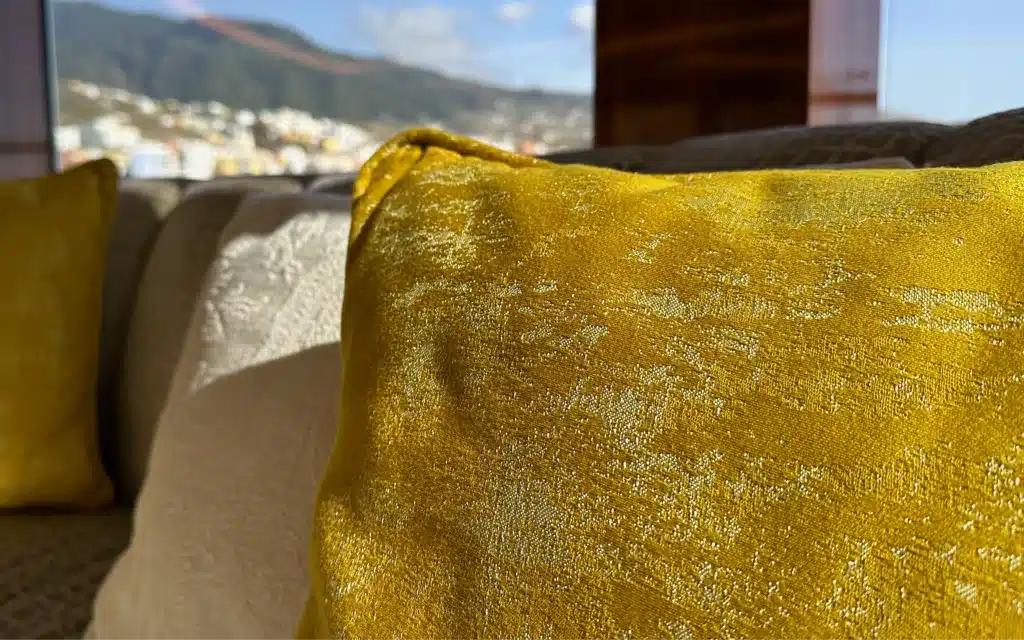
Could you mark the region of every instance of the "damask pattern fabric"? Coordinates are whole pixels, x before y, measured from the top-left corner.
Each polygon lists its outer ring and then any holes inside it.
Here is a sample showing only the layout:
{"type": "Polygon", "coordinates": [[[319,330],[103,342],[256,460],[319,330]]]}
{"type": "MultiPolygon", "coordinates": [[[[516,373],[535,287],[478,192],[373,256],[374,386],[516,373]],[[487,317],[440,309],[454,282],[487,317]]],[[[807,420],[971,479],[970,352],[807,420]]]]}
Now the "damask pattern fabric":
{"type": "Polygon", "coordinates": [[[965,170],[776,171],[648,177],[582,166],[560,167],[433,131],[414,131],[385,144],[357,180],[342,335],[343,376],[338,440],[320,491],[313,540],[313,593],[298,636],[387,638],[1016,637],[1024,636],[1024,488],[1019,480],[1024,466],[1024,330],[1024,165],[965,170]]]}
{"type": "Polygon", "coordinates": [[[235,215],[240,203],[253,192],[281,190],[298,191],[297,183],[286,181],[243,181],[239,179],[193,191],[174,207],[156,238],[140,280],[124,346],[118,398],[118,411],[115,437],[118,466],[117,485],[127,504],[134,502],[145,476],[155,431],[160,416],[167,402],[174,374],[205,275],[214,257],[220,235],[235,215]]]}
{"type": "Polygon", "coordinates": [[[330,195],[250,195],[223,232],[193,316],[166,407],[157,428],[149,471],[138,501],[131,545],[112,569],[97,598],[90,638],[281,638],[292,634],[308,589],[308,555],[315,491],[334,439],[337,411],[339,317],[345,277],[345,253],[350,217],[348,199],[330,195]]]}
{"type": "Polygon", "coordinates": [[[225,230],[233,239],[222,247],[208,275],[208,296],[203,302],[200,344],[204,351],[189,387],[193,391],[232,373],[316,346],[336,342],[339,337],[338,318],[344,282],[343,272],[338,269],[344,264],[330,249],[347,244],[350,199],[337,196],[304,194],[287,197],[260,195],[250,196],[234,222],[225,230]]]}

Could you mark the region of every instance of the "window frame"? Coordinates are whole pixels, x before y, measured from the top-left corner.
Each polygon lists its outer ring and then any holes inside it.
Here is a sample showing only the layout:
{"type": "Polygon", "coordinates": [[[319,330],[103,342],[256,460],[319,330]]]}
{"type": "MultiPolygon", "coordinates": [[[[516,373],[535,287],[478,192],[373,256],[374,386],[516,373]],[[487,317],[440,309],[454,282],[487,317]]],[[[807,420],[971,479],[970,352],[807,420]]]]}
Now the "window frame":
{"type": "Polygon", "coordinates": [[[0,57],[0,84],[5,87],[5,99],[0,111],[0,179],[30,177],[52,172],[57,169],[58,157],[56,146],[57,109],[55,92],[56,68],[51,32],[52,0],[7,0],[0,3],[0,49],[4,50],[0,57]]]}

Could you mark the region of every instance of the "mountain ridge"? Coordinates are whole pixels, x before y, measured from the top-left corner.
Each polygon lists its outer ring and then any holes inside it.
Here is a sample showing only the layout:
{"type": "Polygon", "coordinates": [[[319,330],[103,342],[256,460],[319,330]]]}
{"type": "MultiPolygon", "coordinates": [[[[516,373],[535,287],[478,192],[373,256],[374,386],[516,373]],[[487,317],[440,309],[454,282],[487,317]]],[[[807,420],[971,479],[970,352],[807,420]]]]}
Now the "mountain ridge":
{"type": "Polygon", "coordinates": [[[532,89],[516,90],[449,77],[437,72],[398,64],[381,58],[365,58],[323,48],[290,27],[262,21],[220,20],[329,62],[367,64],[365,72],[342,76],[249,46],[195,21],[116,9],[86,0],[54,4],[54,34],[58,76],[127,90],[159,99],[221,102],[233,107],[254,109],[290,107],[317,115],[358,123],[386,120],[411,123],[433,121],[450,124],[462,114],[489,111],[497,101],[504,101],[518,109],[589,109],[591,99],[585,96],[532,89]]]}

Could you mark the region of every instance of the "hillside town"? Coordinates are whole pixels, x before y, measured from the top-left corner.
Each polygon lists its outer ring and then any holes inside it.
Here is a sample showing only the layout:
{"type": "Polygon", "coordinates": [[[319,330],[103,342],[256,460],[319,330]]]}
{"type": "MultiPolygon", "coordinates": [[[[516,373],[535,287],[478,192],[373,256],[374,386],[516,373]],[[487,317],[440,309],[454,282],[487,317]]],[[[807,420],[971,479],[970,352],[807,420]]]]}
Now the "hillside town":
{"type": "MultiPolygon", "coordinates": [[[[160,100],[118,89],[72,80],[62,84],[60,96],[60,121],[55,141],[63,168],[102,156],[111,158],[128,178],[184,177],[201,180],[220,175],[259,174],[295,174],[317,172],[343,172],[356,170],[390,135],[407,125],[385,122],[359,125],[321,117],[287,107],[256,111],[213,102],[183,102],[175,100],[160,100]]],[[[556,110],[535,109],[527,113],[498,101],[489,112],[462,114],[456,126],[424,121],[415,125],[453,130],[507,150],[538,155],[564,149],[590,146],[592,124],[589,111],[579,108],[556,110]]]]}

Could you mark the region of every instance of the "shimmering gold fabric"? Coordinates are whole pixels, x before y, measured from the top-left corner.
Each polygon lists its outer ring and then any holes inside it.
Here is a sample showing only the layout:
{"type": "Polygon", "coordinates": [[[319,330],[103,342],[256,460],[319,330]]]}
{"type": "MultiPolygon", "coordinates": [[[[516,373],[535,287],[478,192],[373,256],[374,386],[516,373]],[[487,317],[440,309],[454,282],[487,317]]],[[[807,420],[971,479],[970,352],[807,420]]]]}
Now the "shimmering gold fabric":
{"type": "Polygon", "coordinates": [[[387,144],[364,168],[359,180],[342,327],[344,374],[338,442],[319,497],[313,547],[313,594],[298,635],[380,638],[999,637],[1024,636],[1024,192],[1024,164],[1008,164],[980,169],[801,171],[642,176],[580,166],[557,167],[437,133],[416,130],[387,144]]]}

